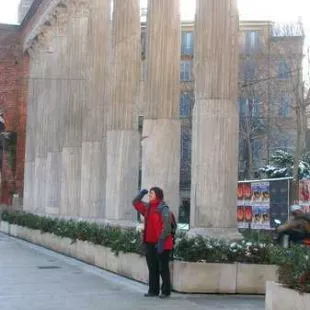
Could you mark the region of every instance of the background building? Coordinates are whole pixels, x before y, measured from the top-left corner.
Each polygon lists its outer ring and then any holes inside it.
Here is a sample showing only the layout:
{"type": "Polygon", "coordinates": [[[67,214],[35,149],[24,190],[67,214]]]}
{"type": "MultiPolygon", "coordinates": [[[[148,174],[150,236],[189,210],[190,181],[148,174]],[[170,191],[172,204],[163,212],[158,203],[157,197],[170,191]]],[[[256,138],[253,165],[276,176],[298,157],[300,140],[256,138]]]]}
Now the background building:
{"type": "MultiPolygon", "coordinates": [[[[294,151],[296,139],[296,97],[301,95],[303,82],[302,71],[304,40],[302,26],[297,24],[289,25],[277,25],[270,21],[240,21],[239,97],[240,133],[239,150],[239,179],[251,179],[259,177],[259,168],[269,163],[269,159],[274,150],[281,149],[294,151]]],[[[192,108],[195,102],[194,93],[194,22],[182,22],[182,37],[180,71],[180,116],[182,120],[180,189],[183,202],[183,216],[188,218],[190,195],[191,173],[191,120],[192,108]]],[[[145,56],[145,25],[142,24],[141,42],[142,46],[142,60],[145,56]]],[[[143,103],[140,110],[143,115],[143,103]]],[[[142,63],[142,72],[144,68],[142,63]]]]}
{"type": "Polygon", "coordinates": [[[303,46],[304,39],[301,25],[275,25],[269,21],[259,22],[241,22],[240,49],[239,93],[240,123],[239,179],[259,177],[258,169],[269,162],[270,157],[275,150],[280,149],[295,152],[297,121],[296,112],[298,100],[302,98],[303,78],[302,74],[303,46]]]}

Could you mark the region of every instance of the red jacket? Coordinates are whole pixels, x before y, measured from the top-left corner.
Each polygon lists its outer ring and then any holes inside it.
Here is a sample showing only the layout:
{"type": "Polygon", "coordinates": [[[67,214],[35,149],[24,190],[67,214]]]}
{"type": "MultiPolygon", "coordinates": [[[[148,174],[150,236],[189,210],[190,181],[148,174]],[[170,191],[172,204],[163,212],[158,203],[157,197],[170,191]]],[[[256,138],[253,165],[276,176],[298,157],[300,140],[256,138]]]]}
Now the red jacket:
{"type": "MultiPolygon", "coordinates": [[[[134,206],[137,211],[143,215],[145,219],[144,222],[144,226],[143,241],[146,243],[150,243],[157,244],[163,231],[164,227],[164,223],[161,211],[158,207],[160,206],[160,201],[156,200],[150,202],[148,206],[144,203],[142,201],[138,201],[134,202],[134,206]]],[[[171,235],[165,238],[164,246],[164,250],[171,250],[173,247],[173,240],[171,235]]]]}

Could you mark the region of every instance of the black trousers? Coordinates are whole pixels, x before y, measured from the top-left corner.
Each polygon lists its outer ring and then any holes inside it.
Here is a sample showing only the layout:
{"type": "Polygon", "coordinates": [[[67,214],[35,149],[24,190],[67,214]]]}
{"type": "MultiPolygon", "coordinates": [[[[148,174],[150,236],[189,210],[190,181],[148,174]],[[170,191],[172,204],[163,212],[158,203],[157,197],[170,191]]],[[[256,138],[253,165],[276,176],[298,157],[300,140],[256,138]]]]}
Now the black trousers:
{"type": "Polygon", "coordinates": [[[160,254],[157,253],[156,245],[154,244],[146,243],[145,246],[146,260],[149,272],[149,293],[159,295],[160,291],[160,275],[162,279],[162,283],[161,290],[162,294],[169,295],[171,294],[170,269],[169,270],[170,250],[166,250],[160,254]]]}

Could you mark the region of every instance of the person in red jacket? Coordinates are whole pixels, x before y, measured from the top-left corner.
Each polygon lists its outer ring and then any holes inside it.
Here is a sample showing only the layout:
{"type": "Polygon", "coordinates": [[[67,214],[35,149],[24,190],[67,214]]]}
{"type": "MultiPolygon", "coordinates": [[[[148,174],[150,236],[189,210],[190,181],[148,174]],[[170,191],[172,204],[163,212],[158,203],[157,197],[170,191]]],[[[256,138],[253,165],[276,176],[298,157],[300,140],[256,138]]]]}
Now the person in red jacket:
{"type": "Polygon", "coordinates": [[[143,296],[150,297],[154,297],[159,295],[160,291],[160,275],[162,279],[161,295],[158,297],[163,298],[169,297],[171,293],[170,272],[169,267],[170,253],[173,248],[173,241],[171,233],[171,229],[170,212],[168,207],[163,200],[164,198],[163,190],[158,187],[152,187],[149,192],[149,203],[142,202],[142,198],[148,193],[148,190],[144,189],[134,198],[133,205],[138,212],[144,216],[144,225],[143,240],[145,247],[146,260],[149,272],[149,291],[143,296]]]}

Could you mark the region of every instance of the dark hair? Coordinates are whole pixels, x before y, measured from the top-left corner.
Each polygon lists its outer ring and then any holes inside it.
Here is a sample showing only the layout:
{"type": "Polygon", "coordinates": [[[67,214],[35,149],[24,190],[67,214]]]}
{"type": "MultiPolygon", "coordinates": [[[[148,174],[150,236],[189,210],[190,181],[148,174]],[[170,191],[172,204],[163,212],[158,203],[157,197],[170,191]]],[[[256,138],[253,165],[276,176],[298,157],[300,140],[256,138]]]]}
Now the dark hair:
{"type": "Polygon", "coordinates": [[[149,190],[152,191],[154,191],[155,194],[157,199],[159,200],[163,200],[164,198],[164,194],[162,189],[158,187],[153,187],[149,190]]]}

